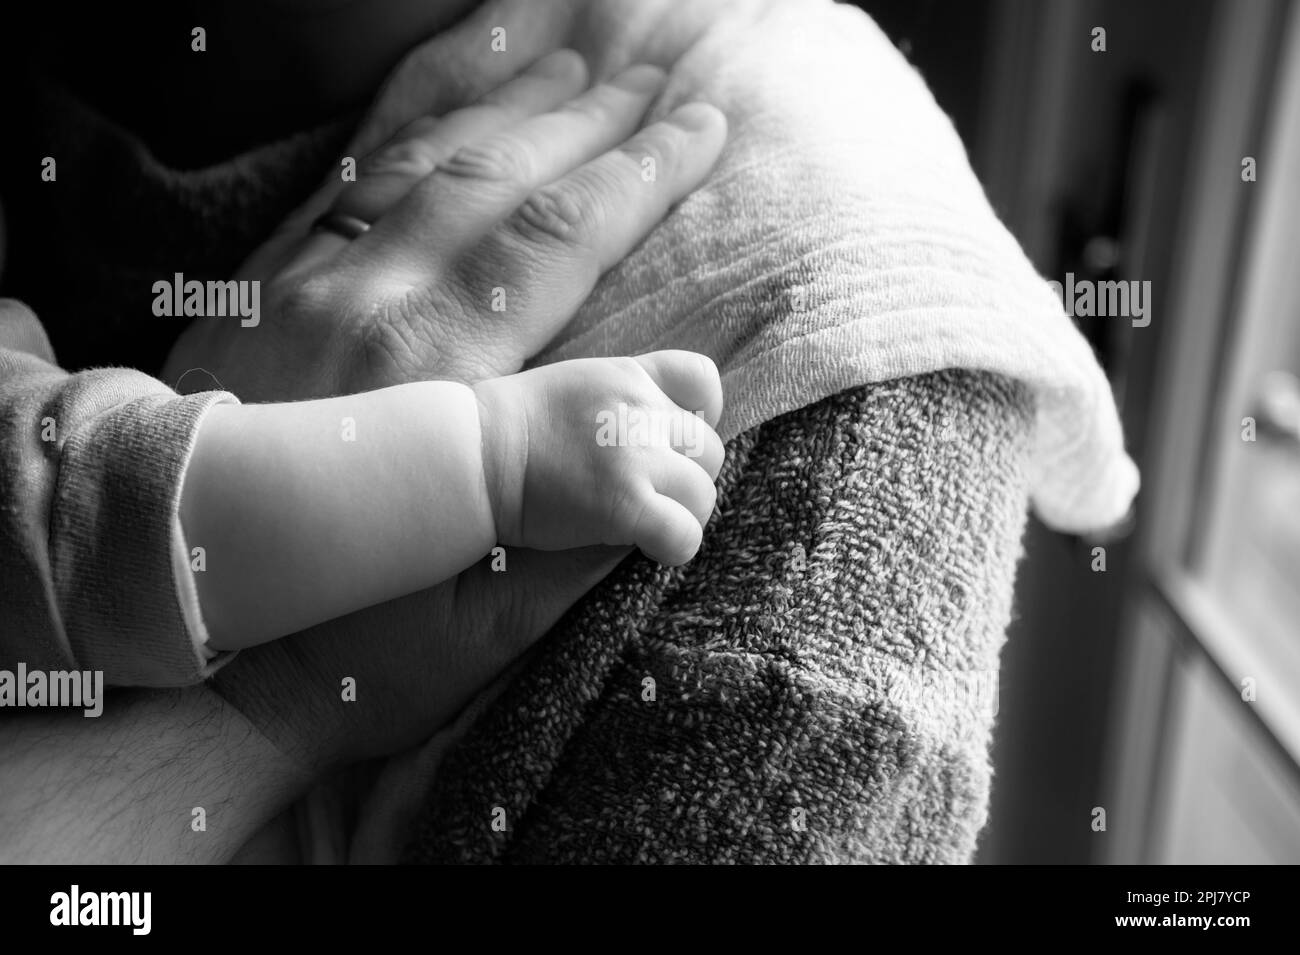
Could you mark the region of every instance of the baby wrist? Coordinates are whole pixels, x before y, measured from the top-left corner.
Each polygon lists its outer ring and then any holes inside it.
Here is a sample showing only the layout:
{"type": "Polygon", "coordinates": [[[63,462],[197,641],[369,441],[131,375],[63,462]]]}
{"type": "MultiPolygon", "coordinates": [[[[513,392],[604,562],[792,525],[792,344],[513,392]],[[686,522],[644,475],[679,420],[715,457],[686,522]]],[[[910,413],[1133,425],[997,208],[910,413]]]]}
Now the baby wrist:
{"type": "Polygon", "coordinates": [[[520,512],[528,447],[526,414],[515,390],[507,379],[493,379],[474,385],[472,389],[477,403],[484,477],[498,543],[514,543],[519,537],[520,512]]]}

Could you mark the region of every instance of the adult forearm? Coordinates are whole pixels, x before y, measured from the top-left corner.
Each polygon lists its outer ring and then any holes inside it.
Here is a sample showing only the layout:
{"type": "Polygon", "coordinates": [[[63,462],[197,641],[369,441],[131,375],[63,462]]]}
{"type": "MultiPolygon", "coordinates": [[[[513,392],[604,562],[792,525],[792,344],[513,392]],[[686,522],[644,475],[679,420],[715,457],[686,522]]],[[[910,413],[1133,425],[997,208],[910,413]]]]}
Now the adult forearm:
{"type": "Polygon", "coordinates": [[[0,722],[0,863],[206,863],[226,861],[254,832],[310,786],[311,774],[279,753],[243,716],[209,689],[200,687],[176,691],[132,691],[110,697],[100,718],[84,718],[80,711],[8,715],[0,722]]]}

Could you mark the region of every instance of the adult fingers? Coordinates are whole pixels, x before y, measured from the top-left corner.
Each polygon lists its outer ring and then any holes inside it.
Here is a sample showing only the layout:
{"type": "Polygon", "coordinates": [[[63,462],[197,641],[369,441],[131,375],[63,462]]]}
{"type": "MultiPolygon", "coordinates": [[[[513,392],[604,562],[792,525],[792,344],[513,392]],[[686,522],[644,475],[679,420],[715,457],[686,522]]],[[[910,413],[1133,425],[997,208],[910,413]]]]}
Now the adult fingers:
{"type": "Polygon", "coordinates": [[[358,167],[357,182],[343,191],[334,206],[337,211],[373,223],[394,207],[413,187],[467,145],[510,128],[529,117],[555,109],[578,94],[586,87],[587,73],[584,61],[575,51],[561,50],[540,60],[517,77],[484,95],[473,105],[438,118],[429,116],[417,118],[384,146],[364,158],[358,167]]]}
{"type": "Polygon", "coordinates": [[[717,108],[698,103],[680,107],[664,121],[651,125],[619,147],[535,192],[513,213],[453,265],[451,274],[462,297],[469,301],[491,301],[495,287],[505,288],[513,316],[525,317],[530,327],[519,333],[539,346],[550,340],[589,295],[602,274],[625,257],[663,219],[671,207],[702,183],[720,154],[726,135],[726,120],[717,108]]]}
{"type": "Polygon", "coordinates": [[[639,64],[552,110],[534,115],[494,134],[465,143],[412,188],[400,205],[367,235],[357,251],[385,261],[409,259],[417,270],[436,275],[440,264],[455,259],[518,207],[533,191],[555,181],[628,139],[636,130],[652,100],[665,82],[662,69],[639,64]]]}
{"type": "Polygon", "coordinates": [[[585,4],[521,2],[513,0],[453,0],[466,15],[459,23],[412,49],[389,75],[350,146],[358,154],[369,153],[402,126],[426,112],[444,113],[472,101],[476,96],[501,83],[541,55],[564,45],[574,35],[585,4]]]}
{"type": "MultiPolygon", "coordinates": [[[[516,77],[484,95],[475,104],[442,117],[422,116],[412,121],[385,144],[359,162],[356,181],[343,188],[330,207],[331,212],[372,224],[395,207],[417,184],[469,143],[492,135],[538,113],[551,110],[577,95],[587,84],[586,62],[573,50],[560,50],[543,58],[516,77]]],[[[308,236],[294,260],[293,268],[318,264],[347,247],[349,239],[327,231],[316,231],[308,236]]]]}

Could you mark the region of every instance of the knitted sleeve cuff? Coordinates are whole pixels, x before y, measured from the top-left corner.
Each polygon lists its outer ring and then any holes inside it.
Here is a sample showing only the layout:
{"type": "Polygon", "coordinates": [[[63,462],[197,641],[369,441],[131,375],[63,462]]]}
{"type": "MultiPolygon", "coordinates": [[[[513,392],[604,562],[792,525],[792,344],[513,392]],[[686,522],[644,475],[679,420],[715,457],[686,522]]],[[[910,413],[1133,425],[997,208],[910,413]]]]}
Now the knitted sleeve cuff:
{"type": "Polygon", "coordinates": [[[201,571],[198,557],[189,550],[181,520],[178,514],[173,520],[173,571],[180,608],[196,657],[200,661],[201,677],[205,679],[212,675],[233,657],[236,651],[224,652],[215,650],[208,645],[208,635],[200,607],[194,574],[201,571]]]}
{"type": "Polygon", "coordinates": [[[202,565],[184,539],[179,520],[179,495],[197,431],[205,413],[217,403],[237,403],[235,396],[219,391],[180,396],[161,386],[103,409],[68,437],[62,449],[52,511],[51,532],[54,583],[68,644],[80,667],[103,670],[106,682],[114,685],[177,686],[201,682],[231,657],[209,652],[192,575],[202,565]]]}

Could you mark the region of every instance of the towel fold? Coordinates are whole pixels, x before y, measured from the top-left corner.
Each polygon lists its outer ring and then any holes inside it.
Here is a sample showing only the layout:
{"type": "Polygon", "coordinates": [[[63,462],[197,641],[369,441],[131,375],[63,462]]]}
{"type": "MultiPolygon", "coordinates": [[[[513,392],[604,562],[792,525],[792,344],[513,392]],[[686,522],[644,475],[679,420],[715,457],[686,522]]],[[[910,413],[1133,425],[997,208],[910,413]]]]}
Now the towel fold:
{"type": "MultiPolygon", "coordinates": [[[[462,101],[500,81],[501,63],[486,67],[472,40],[504,25],[518,63],[568,45],[587,55],[596,77],[606,77],[635,62],[650,61],[669,69],[669,82],[650,118],[659,118],[685,102],[705,99],[727,112],[729,142],[710,179],[605,278],[568,328],[538,362],[686,347],[710,354],[722,369],[727,405],[719,430],[727,440],[786,414],[859,386],[951,368],[991,371],[1027,384],[1037,409],[1028,473],[1035,510],[1049,526],[1082,532],[1122,519],[1137,489],[1137,470],[1125,454],[1120,424],[1107,381],[1086,343],[987,202],[953,127],[920,78],[872,21],[858,10],[820,0],[507,0],[489,4],[445,37],[440,55],[420,57],[393,80],[455,93],[462,101]]],[[[409,831],[409,816],[448,748],[466,729],[463,721],[402,762],[394,761],[363,815],[371,818],[352,846],[353,860],[391,859],[409,831]]],[[[928,424],[959,447],[987,424],[940,417],[928,424]]],[[[976,719],[968,727],[979,763],[989,727],[976,719]]],[[[999,634],[1006,620],[996,614],[978,625],[999,634]]],[[[975,654],[995,668],[996,649],[975,654]]],[[[966,405],[943,402],[944,415],[966,405]]]]}
{"type": "Polygon", "coordinates": [[[701,99],[722,108],[731,124],[728,144],[710,179],[604,280],[542,362],[592,355],[633,354],[665,346],[709,353],[722,368],[727,406],[720,429],[724,439],[854,386],[954,367],[999,373],[1029,384],[1038,405],[1031,496],[1041,520],[1058,530],[1087,531],[1111,525],[1125,516],[1138,487],[1108,382],[1056,295],[994,213],[968,163],[961,141],[920,77],[871,20],[858,9],[822,0],[502,0],[485,4],[445,37],[441,48],[406,65],[393,80],[440,93],[447,106],[496,84],[507,66],[485,54],[493,29],[504,28],[514,65],[567,45],[586,55],[599,79],[642,60],[667,67],[670,79],[649,118],[658,119],[683,103],[701,99]]]}

